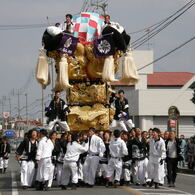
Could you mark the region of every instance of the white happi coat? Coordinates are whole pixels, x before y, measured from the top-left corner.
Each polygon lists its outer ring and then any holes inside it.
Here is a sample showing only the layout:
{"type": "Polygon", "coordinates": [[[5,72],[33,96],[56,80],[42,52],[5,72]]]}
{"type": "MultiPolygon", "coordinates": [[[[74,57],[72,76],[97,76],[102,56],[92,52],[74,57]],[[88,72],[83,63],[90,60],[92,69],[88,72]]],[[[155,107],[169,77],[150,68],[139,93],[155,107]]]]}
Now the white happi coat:
{"type": "Polygon", "coordinates": [[[52,179],[50,173],[50,169],[52,165],[51,156],[52,156],[52,152],[54,148],[54,146],[51,140],[46,137],[42,137],[38,145],[36,157],[36,160],[40,161],[38,163],[37,177],[36,179],[40,182],[44,181],[48,181],[48,180],[52,179]]]}
{"type": "Polygon", "coordinates": [[[162,138],[158,138],[160,139],[156,141],[152,138],[150,138],[150,150],[149,154],[148,171],[148,175],[149,179],[153,179],[155,183],[156,182],[159,183],[164,184],[165,171],[164,166],[164,161],[162,165],[161,165],[159,160],[167,158],[166,157],[166,153],[165,142],[162,138]]]}
{"type": "Polygon", "coordinates": [[[128,150],[125,142],[120,138],[113,138],[111,141],[109,146],[110,152],[111,157],[108,163],[108,168],[107,177],[110,178],[114,173],[115,171],[115,180],[120,181],[121,176],[122,172],[122,168],[123,162],[121,158],[128,154],[128,150]]]}
{"type": "Polygon", "coordinates": [[[83,168],[83,178],[85,183],[92,185],[94,185],[96,173],[99,163],[100,157],[103,157],[105,150],[106,150],[105,145],[102,139],[94,134],[90,139],[91,139],[89,144],[88,155],[86,158],[83,168]]]}
{"type": "MultiPolygon", "coordinates": [[[[74,32],[75,25],[72,21],[71,23],[70,32],[72,35],[74,32]]],[[[62,30],[62,31],[66,31],[67,23],[65,22],[63,23],[62,24],[60,27],[62,30]]]]}
{"type": "Polygon", "coordinates": [[[74,141],[75,142],[69,143],[67,145],[67,150],[64,159],[63,170],[64,172],[62,176],[62,185],[68,185],[71,176],[72,180],[72,183],[76,184],[77,182],[78,184],[78,169],[77,162],[81,153],[87,152],[88,148],[88,144],[84,142],[81,146],[78,142],[74,141]]]}

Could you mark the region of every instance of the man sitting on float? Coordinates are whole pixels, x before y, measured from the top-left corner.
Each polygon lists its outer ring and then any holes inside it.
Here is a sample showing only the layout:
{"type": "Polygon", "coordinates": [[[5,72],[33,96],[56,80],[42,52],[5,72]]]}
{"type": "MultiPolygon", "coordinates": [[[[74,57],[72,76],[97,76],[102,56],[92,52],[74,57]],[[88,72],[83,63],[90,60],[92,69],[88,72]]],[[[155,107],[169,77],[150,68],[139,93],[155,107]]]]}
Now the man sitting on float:
{"type": "Polygon", "coordinates": [[[115,44],[117,48],[118,49],[124,52],[126,52],[126,50],[130,42],[130,36],[126,34],[126,32],[123,26],[122,26],[118,23],[111,21],[110,22],[110,17],[109,15],[105,15],[105,19],[103,23],[102,24],[102,35],[107,35],[105,34],[113,33],[113,37],[115,44]]]}
{"type": "Polygon", "coordinates": [[[63,32],[73,34],[74,32],[75,25],[72,20],[72,15],[70,14],[66,14],[66,19],[64,23],[63,23],[61,27],[63,32]]]}

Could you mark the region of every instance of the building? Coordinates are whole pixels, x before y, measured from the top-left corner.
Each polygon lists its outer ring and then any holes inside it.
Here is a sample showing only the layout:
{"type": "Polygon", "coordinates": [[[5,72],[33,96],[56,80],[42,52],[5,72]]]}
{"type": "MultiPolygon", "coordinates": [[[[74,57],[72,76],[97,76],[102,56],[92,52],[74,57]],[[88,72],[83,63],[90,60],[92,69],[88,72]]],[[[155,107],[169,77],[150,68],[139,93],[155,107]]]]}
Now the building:
{"type": "Polygon", "coordinates": [[[135,124],[143,130],[148,130],[149,128],[158,127],[163,131],[167,130],[168,114],[168,110],[171,106],[175,106],[179,109],[180,113],[179,124],[179,135],[184,134],[187,138],[195,134],[195,104],[191,100],[193,96],[193,91],[192,87],[195,82],[195,73],[181,72],[153,72],[153,64],[151,64],[142,69],[139,69],[153,61],[153,51],[134,51],[134,58],[138,68],[139,72],[140,80],[138,84],[134,85],[127,85],[123,83],[119,82],[113,83],[113,87],[117,90],[122,88],[126,92],[126,96],[128,99],[130,107],[130,113],[133,117],[135,124]]]}

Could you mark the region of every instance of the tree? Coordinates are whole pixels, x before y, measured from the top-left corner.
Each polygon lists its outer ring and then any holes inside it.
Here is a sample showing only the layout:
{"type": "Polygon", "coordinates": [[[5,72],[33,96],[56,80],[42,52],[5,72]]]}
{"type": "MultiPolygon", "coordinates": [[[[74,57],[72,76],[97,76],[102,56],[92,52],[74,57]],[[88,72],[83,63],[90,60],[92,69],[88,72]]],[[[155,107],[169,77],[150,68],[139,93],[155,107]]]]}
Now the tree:
{"type": "Polygon", "coordinates": [[[194,88],[193,98],[191,100],[195,105],[195,90],[194,88]]]}

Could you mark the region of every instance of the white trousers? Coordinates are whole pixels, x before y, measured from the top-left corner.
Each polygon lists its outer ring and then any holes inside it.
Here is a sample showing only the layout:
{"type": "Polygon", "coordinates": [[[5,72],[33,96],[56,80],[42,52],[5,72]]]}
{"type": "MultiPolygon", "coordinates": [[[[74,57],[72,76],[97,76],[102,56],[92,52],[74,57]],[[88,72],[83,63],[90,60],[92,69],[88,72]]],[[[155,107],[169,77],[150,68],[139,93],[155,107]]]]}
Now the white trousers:
{"type": "Polygon", "coordinates": [[[111,157],[108,163],[107,178],[111,178],[113,175],[115,171],[114,181],[115,180],[120,181],[120,180],[122,173],[122,166],[123,164],[122,159],[118,158],[113,158],[111,157]]]}
{"type": "Polygon", "coordinates": [[[156,182],[162,184],[164,184],[165,171],[164,166],[164,161],[162,165],[161,166],[158,159],[150,158],[149,157],[148,168],[148,178],[152,180],[153,178],[154,182],[156,182]]]}
{"type": "Polygon", "coordinates": [[[89,156],[91,155],[87,156],[85,162],[83,166],[83,178],[85,183],[92,185],[94,185],[95,181],[95,178],[97,170],[99,164],[99,160],[100,160],[99,156],[89,156]]]}
{"type": "Polygon", "coordinates": [[[133,165],[133,174],[134,172],[133,176],[134,176],[133,180],[135,183],[144,184],[146,183],[146,173],[147,171],[146,166],[148,166],[144,163],[146,163],[145,159],[143,160],[136,160],[134,164],[133,165]]]}
{"type": "Polygon", "coordinates": [[[52,130],[56,123],[58,123],[60,127],[61,127],[66,131],[70,131],[70,129],[66,121],[61,121],[60,119],[56,119],[54,120],[49,122],[48,127],[47,126],[48,130],[52,130]]]}
{"type": "Polygon", "coordinates": [[[8,167],[8,163],[9,159],[3,159],[3,157],[0,157],[0,169],[3,169],[8,167]]]}
{"type": "Polygon", "coordinates": [[[32,161],[24,161],[24,159],[21,163],[21,184],[22,186],[26,186],[31,187],[33,182],[35,171],[35,163],[32,161]]]}
{"type": "Polygon", "coordinates": [[[70,183],[70,177],[71,179],[72,183],[77,184],[78,182],[78,170],[77,163],[75,162],[71,162],[65,161],[63,165],[63,172],[64,172],[62,176],[62,185],[68,185],[69,181],[70,183]]]}
{"type": "Polygon", "coordinates": [[[62,185],[62,180],[63,168],[63,164],[61,163],[57,163],[57,168],[56,166],[57,171],[56,169],[57,173],[57,182],[58,186],[62,185]]]}
{"type": "Polygon", "coordinates": [[[52,179],[52,177],[50,173],[51,173],[50,170],[52,167],[52,165],[51,158],[43,158],[45,159],[41,159],[38,164],[38,168],[37,173],[36,180],[40,182],[47,181],[51,179],[52,179]]]}
{"type": "Polygon", "coordinates": [[[132,173],[131,169],[130,165],[131,167],[131,162],[129,161],[125,162],[123,162],[123,167],[122,172],[121,179],[124,179],[124,181],[128,181],[128,183],[131,179],[131,175],[132,173]]]}
{"type": "Polygon", "coordinates": [[[83,165],[80,161],[78,164],[78,179],[82,180],[83,182],[83,165]]]}
{"type": "Polygon", "coordinates": [[[48,183],[48,187],[51,187],[52,185],[53,180],[54,176],[55,168],[55,166],[52,162],[50,170],[50,177],[52,178],[50,178],[48,183]]]}
{"type": "Polygon", "coordinates": [[[149,162],[148,158],[145,158],[144,167],[145,176],[146,182],[152,181],[148,178],[148,162],[149,162]]]}
{"type": "Polygon", "coordinates": [[[106,178],[107,174],[108,164],[106,164],[102,163],[104,164],[99,164],[97,174],[98,177],[101,177],[106,178]]]}
{"type": "Polygon", "coordinates": [[[134,127],[135,127],[135,126],[132,120],[131,119],[127,120],[116,120],[114,118],[111,124],[111,129],[114,130],[118,128],[122,131],[122,130],[127,131],[128,131],[127,126],[126,128],[126,124],[130,129],[134,127]]]}

